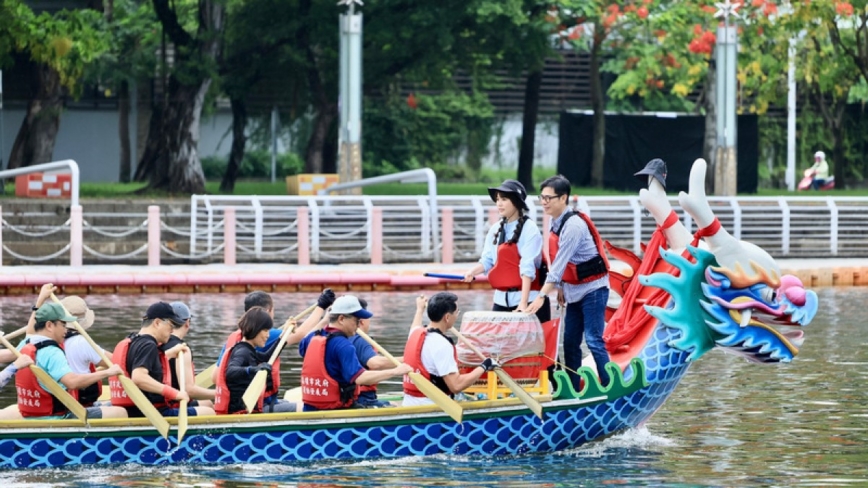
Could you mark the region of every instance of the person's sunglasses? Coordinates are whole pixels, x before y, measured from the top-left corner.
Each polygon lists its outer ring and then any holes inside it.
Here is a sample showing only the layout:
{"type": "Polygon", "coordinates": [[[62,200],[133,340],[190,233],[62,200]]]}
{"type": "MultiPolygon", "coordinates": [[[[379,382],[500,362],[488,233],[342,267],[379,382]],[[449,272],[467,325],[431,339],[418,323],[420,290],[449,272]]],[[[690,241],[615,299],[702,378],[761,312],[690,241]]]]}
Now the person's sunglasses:
{"type": "Polygon", "coordinates": [[[551,195],[546,195],[540,194],[539,197],[540,200],[547,203],[554,199],[558,198],[563,195],[559,194],[551,195]]]}

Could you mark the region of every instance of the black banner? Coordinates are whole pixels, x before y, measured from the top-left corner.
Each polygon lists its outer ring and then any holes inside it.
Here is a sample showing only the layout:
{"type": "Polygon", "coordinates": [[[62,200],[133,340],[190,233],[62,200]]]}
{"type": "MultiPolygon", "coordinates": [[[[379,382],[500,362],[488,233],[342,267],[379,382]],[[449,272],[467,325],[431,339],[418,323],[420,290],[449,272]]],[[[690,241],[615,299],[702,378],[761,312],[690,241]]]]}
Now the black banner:
{"type": "MultiPolygon", "coordinates": [[[[661,158],[666,162],[668,170],[667,183],[667,194],[688,190],[689,170],[695,159],[702,157],[705,117],[698,115],[660,116],[652,114],[607,114],[604,167],[604,188],[639,192],[647,184],[632,175],[644,167],[650,159],[661,158]]],[[[590,186],[593,135],[592,114],[563,112],[560,117],[558,163],[558,172],[568,178],[574,186],[590,186]]],[[[737,193],[757,193],[758,137],[757,115],[738,115],[737,168],[737,193]]]]}

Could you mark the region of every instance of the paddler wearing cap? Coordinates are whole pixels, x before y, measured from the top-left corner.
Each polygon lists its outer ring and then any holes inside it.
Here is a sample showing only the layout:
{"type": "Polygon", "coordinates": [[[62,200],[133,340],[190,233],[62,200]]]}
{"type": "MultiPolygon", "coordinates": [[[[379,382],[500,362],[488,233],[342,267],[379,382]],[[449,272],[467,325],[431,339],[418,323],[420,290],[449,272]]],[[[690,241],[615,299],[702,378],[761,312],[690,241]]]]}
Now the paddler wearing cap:
{"type": "Polygon", "coordinates": [[[354,347],[349,338],[356,334],[362,320],[369,319],[374,315],[363,307],[356,296],[346,295],[336,299],[329,310],[329,324],[323,330],[311,332],[299,343],[299,352],[303,359],[301,375],[302,399],[305,411],[330,410],[354,407],[359,395],[359,385],[372,385],[396,376],[401,376],[413,370],[404,363],[394,368],[382,370],[368,370],[360,363],[354,347]]]}
{"type": "MultiPolygon", "coordinates": [[[[526,189],[519,181],[507,179],[500,186],[487,189],[500,215],[499,225],[493,225],[487,233],[480,259],[464,276],[464,281],[471,282],[477,274],[486,273],[490,284],[495,288],[493,311],[525,311],[529,303],[537,298],[542,282],[539,278],[541,261],[542,241],[541,233],[535,222],[526,215],[529,209],[525,201],[527,197],[526,189]]],[[[548,297],[543,297],[543,304],[535,312],[542,324],[550,319],[550,310],[548,297]]]]}

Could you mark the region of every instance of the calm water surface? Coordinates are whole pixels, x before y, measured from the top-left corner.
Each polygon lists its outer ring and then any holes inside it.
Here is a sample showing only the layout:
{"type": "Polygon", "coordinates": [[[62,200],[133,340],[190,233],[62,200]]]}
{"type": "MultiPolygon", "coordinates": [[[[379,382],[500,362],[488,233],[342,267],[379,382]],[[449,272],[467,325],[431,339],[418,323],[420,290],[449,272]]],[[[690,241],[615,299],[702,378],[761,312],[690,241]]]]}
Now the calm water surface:
{"type": "MultiPolygon", "coordinates": [[[[303,465],[235,465],[215,467],[176,466],[159,468],[130,466],[0,473],[4,486],[213,486],[217,487],[302,486],[576,486],[616,485],[627,486],[868,486],[868,394],[863,386],[868,382],[868,319],[865,311],[868,288],[818,289],[822,309],[806,331],[807,339],[800,354],[793,363],[784,365],[755,365],[715,350],[697,362],[662,409],[644,427],[574,450],[554,454],[480,459],[451,456],[303,465]]],[[[198,369],[211,364],[242,311],[243,294],[196,295],[165,295],[164,300],[186,300],[195,315],[189,340],[198,369]]],[[[91,296],[87,300],[98,316],[91,333],[104,347],[112,347],[128,333],[138,329],[137,319],[156,296],[91,296]]],[[[371,334],[393,353],[401,354],[417,293],[361,293],[375,313],[371,334]]],[[[0,325],[7,332],[22,325],[34,297],[0,297],[0,325]]],[[[316,294],[274,294],[278,321],[301,310],[314,301],[316,294]]],[[[490,294],[477,291],[459,292],[461,310],[488,309],[490,294]]],[[[297,355],[288,349],[284,382],[297,386],[300,364],[297,355]]],[[[0,404],[12,403],[13,388],[0,392],[0,404]]],[[[381,386],[386,391],[398,391],[398,384],[381,386]]]]}

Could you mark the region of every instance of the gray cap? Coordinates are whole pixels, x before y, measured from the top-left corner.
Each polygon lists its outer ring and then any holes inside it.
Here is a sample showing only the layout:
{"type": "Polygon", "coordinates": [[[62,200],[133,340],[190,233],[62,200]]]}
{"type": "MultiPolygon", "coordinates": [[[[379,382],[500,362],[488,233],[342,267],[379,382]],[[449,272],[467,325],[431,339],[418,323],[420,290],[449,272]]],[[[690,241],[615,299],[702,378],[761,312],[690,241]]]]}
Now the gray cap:
{"type": "Polygon", "coordinates": [[[190,319],[192,315],[188,307],[185,303],[178,301],[170,303],[174,311],[176,316],[183,321],[190,319]]]}
{"type": "Polygon", "coordinates": [[[656,158],[649,161],[643,169],[633,175],[641,178],[644,183],[647,179],[641,177],[645,175],[650,175],[660,182],[664,189],[666,188],[666,182],[667,170],[665,162],[661,158],[656,158]]]}

